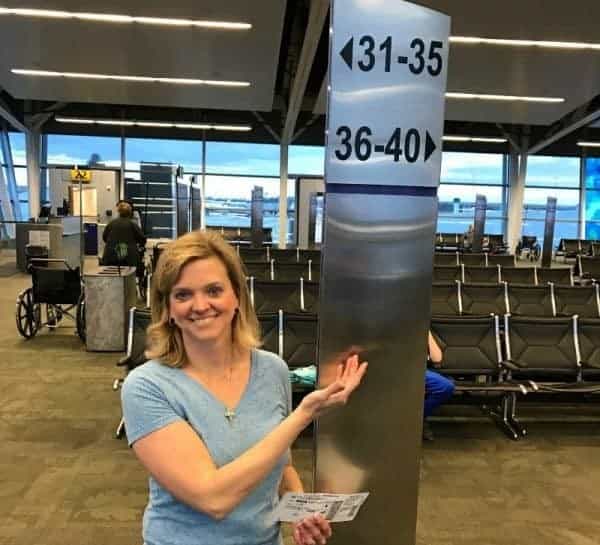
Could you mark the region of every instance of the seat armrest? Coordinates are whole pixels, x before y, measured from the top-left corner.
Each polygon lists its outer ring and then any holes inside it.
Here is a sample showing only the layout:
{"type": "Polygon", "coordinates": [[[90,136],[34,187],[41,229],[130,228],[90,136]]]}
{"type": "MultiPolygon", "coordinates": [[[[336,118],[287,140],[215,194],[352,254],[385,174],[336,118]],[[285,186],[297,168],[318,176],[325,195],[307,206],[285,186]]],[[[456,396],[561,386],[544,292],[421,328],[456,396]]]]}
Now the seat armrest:
{"type": "Polygon", "coordinates": [[[600,369],[600,364],[592,363],[584,361],[581,361],[580,363],[583,368],[592,369],[600,369]]]}
{"type": "Polygon", "coordinates": [[[512,371],[518,371],[526,367],[513,360],[502,360],[501,363],[502,366],[512,371]]]}
{"type": "Polygon", "coordinates": [[[125,356],[118,360],[116,364],[116,366],[128,366],[131,361],[131,360],[130,356],[126,355],[125,356]]]}

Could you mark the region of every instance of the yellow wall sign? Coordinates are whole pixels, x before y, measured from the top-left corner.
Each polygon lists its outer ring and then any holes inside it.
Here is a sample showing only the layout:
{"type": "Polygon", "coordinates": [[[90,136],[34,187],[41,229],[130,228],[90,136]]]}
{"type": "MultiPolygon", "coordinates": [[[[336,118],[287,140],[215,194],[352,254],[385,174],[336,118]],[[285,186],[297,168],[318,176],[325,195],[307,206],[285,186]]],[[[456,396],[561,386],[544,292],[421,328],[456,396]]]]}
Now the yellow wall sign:
{"type": "Polygon", "coordinates": [[[73,169],[71,171],[71,181],[77,183],[81,182],[84,183],[91,183],[91,171],[87,170],[73,169]]]}

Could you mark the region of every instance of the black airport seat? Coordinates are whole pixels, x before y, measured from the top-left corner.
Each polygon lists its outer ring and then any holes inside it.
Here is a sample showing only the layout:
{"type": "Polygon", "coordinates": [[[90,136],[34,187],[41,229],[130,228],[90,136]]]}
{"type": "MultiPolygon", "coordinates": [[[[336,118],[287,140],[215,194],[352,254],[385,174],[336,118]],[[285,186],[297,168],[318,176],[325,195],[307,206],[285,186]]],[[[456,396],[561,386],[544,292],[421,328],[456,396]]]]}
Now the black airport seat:
{"type": "Polygon", "coordinates": [[[250,281],[250,297],[256,313],[259,314],[276,312],[280,310],[287,312],[298,313],[302,311],[301,302],[301,285],[299,279],[294,281],[279,281],[259,280],[255,279],[250,281]]]}
{"type": "Polygon", "coordinates": [[[536,285],[536,272],[535,267],[500,267],[500,272],[501,280],[510,283],[536,285]]]}
{"type": "Polygon", "coordinates": [[[274,279],[278,281],[298,281],[301,277],[306,280],[313,281],[312,272],[312,263],[282,262],[274,261],[274,279]]]}
{"type": "Polygon", "coordinates": [[[590,286],[573,287],[565,286],[553,286],[553,290],[557,316],[568,316],[577,315],[581,318],[596,318],[600,317],[599,292],[598,284],[594,284],[590,286]]]}
{"type": "Polygon", "coordinates": [[[460,308],[458,284],[457,282],[450,282],[448,283],[433,283],[432,287],[431,308],[431,316],[456,316],[460,314],[460,308]]]}
{"type": "Polygon", "coordinates": [[[592,244],[592,253],[591,255],[595,257],[600,257],[600,243],[596,241],[593,241],[592,244]]]}
{"type": "Polygon", "coordinates": [[[434,255],[434,266],[456,266],[460,265],[459,258],[459,252],[453,252],[445,253],[436,252],[434,255]]]}
{"type": "Polygon", "coordinates": [[[592,248],[593,244],[593,240],[580,240],[580,255],[588,256],[593,254],[592,248]]]}
{"type": "Polygon", "coordinates": [[[519,380],[533,380],[537,379],[566,382],[575,382],[578,377],[579,365],[576,346],[574,317],[531,318],[506,315],[504,326],[505,350],[506,358],[505,365],[511,369],[512,378],[519,380]]]}
{"type": "Polygon", "coordinates": [[[81,280],[79,266],[73,269],[66,266],[62,268],[49,268],[45,266],[37,266],[37,262],[33,261],[29,268],[32,278],[33,299],[37,303],[45,303],[57,305],[76,305],[79,300],[81,292],[81,280]]]}
{"type": "Polygon", "coordinates": [[[433,335],[441,349],[443,356],[439,371],[445,375],[470,378],[474,382],[477,377],[483,376],[498,380],[501,374],[501,365],[502,355],[500,349],[500,342],[498,322],[498,316],[489,316],[485,317],[456,317],[432,318],[430,327],[433,335]]]}
{"type": "Polygon", "coordinates": [[[270,249],[270,255],[271,259],[273,259],[278,263],[297,263],[299,260],[299,250],[295,249],[270,249]]]}
{"type": "Polygon", "coordinates": [[[317,346],[318,320],[316,315],[306,314],[297,314],[283,313],[283,346],[282,357],[287,363],[290,369],[312,365],[316,365],[317,355],[317,346]]]}
{"type": "Polygon", "coordinates": [[[246,273],[247,277],[252,277],[258,280],[269,280],[273,279],[273,262],[255,261],[248,261],[243,263],[246,273]]]}
{"type": "Polygon", "coordinates": [[[488,254],[488,266],[494,266],[499,265],[502,267],[516,267],[516,259],[515,255],[501,254],[488,254]]]}
{"type": "Polygon", "coordinates": [[[275,312],[273,313],[265,313],[257,315],[261,332],[261,339],[262,343],[260,348],[267,351],[272,352],[280,356],[282,352],[282,340],[279,334],[280,326],[280,312],[275,312]]]}
{"type": "Polygon", "coordinates": [[[267,248],[250,248],[242,247],[238,246],[238,251],[240,258],[243,262],[269,262],[269,257],[267,248]]]}
{"type": "Polygon", "coordinates": [[[467,267],[487,267],[487,254],[483,253],[461,253],[460,256],[460,262],[467,267]]]}
{"type": "Polygon", "coordinates": [[[476,283],[497,284],[501,281],[500,277],[499,266],[483,267],[470,267],[464,266],[463,277],[464,282],[469,283],[476,283]]]}
{"type": "Polygon", "coordinates": [[[563,238],[560,242],[558,248],[560,253],[562,253],[566,258],[570,258],[575,257],[580,254],[581,249],[580,246],[580,241],[577,239],[567,239],[563,238]]]}
{"type": "Polygon", "coordinates": [[[433,282],[450,282],[458,280],[462,281],[462,266],[434,266],[433,271],[433,282]]]}
{"type": "Polygon", "coordinates": [[[504,314],[506,311],[506,284],[493,284],[461,283],[459,286],[459,295],[461,303],[461,315],[482,316],[493,314],[504,314]]]}
{"type": "Polygon", "coordinates": [[[550,283],[557,285],[574,286],[573,277],[573,271],[571,267],[565,268],[556,268],[538,267],[536,270],[537,281],[539,285],[550,283]]]}
{"type": "Polygon", "coordinates": [[[507,289],[508,305],[507,312],[515,316],[546,317],[553,317],[555,314],[555,309],[552,286],[547,284],[538,286],[511,284],[507,284],[507,289]]]}
{"type": "Polygon", "coordinates": [[[578,261],[579,275],[583,278],[589,279],[600,280],[600,258],[596,257],[578,256],[578,261]]]}
{"type": "Polygon", "coordinates": [[[580,355],[580,359],[582,367],[582,377],[584,381],[589,380],[597,381],[600,380],[600,320],[596,319],[578,319],[577,323],[577,327],[580,355]]]}
{"type": "Polygon", "coordinates": [[[312,249],[301,249],[299,255],[299,261],[304,262],[308,262],[309,260],[315,265],[320,264],[321,260],[321,251],[312,249]]]}
{"type": "Polygon", "coordinates": [[[129,371],[147,361],[145,354],[146,346],[146,331],[151,322],[151,314],[150,309],[143,309],[132,307],[129,312],[127,343],[126,355],[116,364],[119,366],[125,366],[129,371]]]}

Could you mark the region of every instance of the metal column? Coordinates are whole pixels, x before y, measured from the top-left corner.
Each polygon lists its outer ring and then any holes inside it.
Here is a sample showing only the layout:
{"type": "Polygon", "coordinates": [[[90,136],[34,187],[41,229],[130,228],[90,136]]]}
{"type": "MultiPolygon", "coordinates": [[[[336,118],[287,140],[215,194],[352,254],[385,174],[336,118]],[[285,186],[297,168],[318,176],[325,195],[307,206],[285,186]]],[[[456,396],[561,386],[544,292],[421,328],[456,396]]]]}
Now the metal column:
{"type": "Polygon", "coordinates": [[[280,186],[279,209],[279,248],[286,248],[287,242],[287,198],[288,176],[288,155],[289,147],[287,141],[280,141],[280,186]]]}
{"type": "Polygon", "coordinates": [[[263,195],[263,188],[259,186],[255,186],[251,193],[251,242],[253,247],[260,248],[262,247],[264,238],[263,223],[263,210],[264,206],[263,195]]]}
{"type": "Polygon", "coordinates": [[[552,256],[554,236],[555,220],[556,216],[557,200],[555,197],[548,197],[547,201],[544,234],[544,238],[542,256],[542,267],[551,267],[552,256]]]}
{"type": "Polygon", "coordinates": [[[41,136],[40,131],[31,128],[26,135],[26,152],[27,172],[28,190],[29,216],[36,219],[39,215],[40,209],[41,189],[40,191],[41,179],[40,161],[41,155],[41,136]]]}
{"type": "Polygon", "coordinates": [[[20,208],[19,203],[18,191],[14,169],[10,140],[6,129],[0,129],[0,146],[6,166],[5,172],[6,178],[6,187],[9,199],[8,203],[12,210],[12,214],[10,214],[13,219],[18,221],[23,219],[20,208]]]}
{"type": "Polygon", "coordinates": [[[366,2],[362,0],[332,0],[326,159],[326,194],[319,319],[319,386],[325,386],[333,381],[340,353],[355,347],[370,364],[365,380],[348,405],[319,419],[316,429],[316,492],[371,492],[356,521],[335,526],[331,545],[411,545],[415,543],[427,332],[429,325],[433,251],[438,206],[437,191],[440,174],[450,19],[440,13],[400,0],[392,2],[366,2]]]}
{"type": "MultiPolygon", "coordinates": [[[[509,195],[508,218],[508,240],[509,252],[514,252],[517,245],[521,237],[523,214],[524,191],[525,187],[527,167],[527,151],[521,152],[512,147],[509,158],[509,195]]],[[[528,144],[528,140],[524,139],[523,144],[525,151],[528,144]]]]}
{"type": "Polygon", "coordinates": [[[476,198],[474,216],[472,249],[473,252],[481,252],[483,248],[483,242],[485,226],[487,202],[485,195],[477,194],[476,198]]]}

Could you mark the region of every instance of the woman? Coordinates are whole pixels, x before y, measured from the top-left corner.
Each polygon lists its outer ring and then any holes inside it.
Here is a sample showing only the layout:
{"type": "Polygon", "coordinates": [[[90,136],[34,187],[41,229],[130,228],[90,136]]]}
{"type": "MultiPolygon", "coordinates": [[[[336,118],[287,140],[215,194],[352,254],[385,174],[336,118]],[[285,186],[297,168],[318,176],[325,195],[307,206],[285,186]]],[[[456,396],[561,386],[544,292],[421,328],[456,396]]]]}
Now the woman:
{"type": "Polygon", "coordinates": [[[118,217],[109,223],[105,228],[103,235],[103,240],[105,244],[102,261],[102,265],[124,265],[137,267],[141,260],[140,254],[138,250],[138,246],[142,247],[146,244],[146,239],[139,226],[132,219],[132,208],[130,204],[125,201],[120,201],[117,206],[118,217]],[[117,247],[124,244],[127,248],[126,257],[122,258],[118,255],[117,247]]]}
{"type": "MultiPolygon", "coordinates": [[[[194,231],[169,244],[161,256],[152,285],[152,324],[147,331],[151,343],[147,354],[151,361],[129,373],[123,387],[122,400],[128,442],[150,475],[150,500],[144,515],[144,539],[146,545],[259,545],[275,545],[281,542],[279,524],[272,515],[281,493],[303,490],[290,456],[290,447],[301,431],[323,412],[344,404],[364,376],[367,363],[359,365],[357,356],[348,358],[332,385],[307,395],[295,410],[291,411],[291,389],[287,365],[275,355],[258,349],[258,323],[250,302],[242,266],[234,250],[216,233],[194,231]]],[[[321,517],[312,517],[294,525],[293,537],[298,545],[324,544],[331,533],[329,523],[321,517]]]]}

